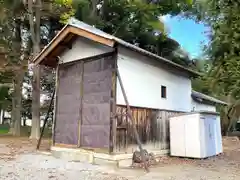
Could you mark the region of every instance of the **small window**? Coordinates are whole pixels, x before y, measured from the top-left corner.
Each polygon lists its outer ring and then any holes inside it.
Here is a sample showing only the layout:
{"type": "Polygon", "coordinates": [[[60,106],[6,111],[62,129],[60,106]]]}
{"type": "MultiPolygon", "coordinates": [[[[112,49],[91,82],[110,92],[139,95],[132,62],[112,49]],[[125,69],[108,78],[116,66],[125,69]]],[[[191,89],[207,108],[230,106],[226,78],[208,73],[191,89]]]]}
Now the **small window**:
{"type": "Polygon", "coordinates": [[[167,93],[166,90],[166,86],[161,86],[161,96],[162,98],[166,98],[167,95],[165,94],[167,93]]]}

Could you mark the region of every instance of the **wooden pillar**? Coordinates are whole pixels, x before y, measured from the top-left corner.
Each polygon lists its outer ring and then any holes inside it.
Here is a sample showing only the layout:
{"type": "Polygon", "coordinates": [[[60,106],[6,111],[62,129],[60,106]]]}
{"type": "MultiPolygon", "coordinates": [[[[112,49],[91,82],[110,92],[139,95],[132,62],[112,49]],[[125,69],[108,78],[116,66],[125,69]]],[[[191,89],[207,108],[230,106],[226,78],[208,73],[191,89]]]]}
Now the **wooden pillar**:
{"type": "Polygon", "coordinates": [[[57,118],[56,120],[57,114],[57,100],[58,94],[59,78],[59,65],[58,63],[56,70],[55,75],[56,73],[55,78],[56,76],[55,83],[55,90],[54,105],[54,112],[53,116],[52,129],[52,146],[56,145],[55,144],[55,132],[56,122],[57,118]]]}
{"type": "Polygon", "coordinates": [[[117,77],[116,73],[117,61],[117,48],[113,56],[114,66],[113,64],[112,71],[112,86],[111,91],[110,108],[110,115],[111,113],[110,120],[110,142],[109,153],[111,153],[115,152],[116,144],[116,125],[116,83],[117,77]]]}
{"type": "Polygon", "coordinates": [[[84,71],[84,62],[82,59],[81,64],[80,68],[81,67],[80,82],[80,105],[81,103],[80,107],[79,111],[80,111],[79,113],[80,117],[78,121],[78,147],[82,146],[81,145],[81,126],[82,122],[83,106],[83,85],[84,77],[83,79],[84,71]]]}

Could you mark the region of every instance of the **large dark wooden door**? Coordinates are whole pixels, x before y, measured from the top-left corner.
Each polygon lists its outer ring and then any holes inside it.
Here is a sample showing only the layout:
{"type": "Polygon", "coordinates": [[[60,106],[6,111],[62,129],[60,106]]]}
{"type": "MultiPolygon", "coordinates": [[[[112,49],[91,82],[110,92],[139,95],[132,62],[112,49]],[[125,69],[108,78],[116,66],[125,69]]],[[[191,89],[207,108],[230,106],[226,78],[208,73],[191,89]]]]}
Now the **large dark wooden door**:
{"type": "Polygon", "coordinates": [[[112,69],[115,61],[114,61],[112,56],[108,56],[110,57],[105,57],[100,59],[89,61],[84,62],[83,90],[82,110],[81,133],[81,147],[94,148],[109,148],[110,144],[110,103],[111,99],[112,79],[112,69]]]}
{"type": "Polygon", "coordinates": [[[79,138],[79,122],[80,118],[81,100],[80,92],[81,76],[81,72],[82,70],[80,62],[69,65],[60,65],[59,68],[58,80],[57,99],[56,109],[57,108],[56,114],[55,133],[55,143],[76,145],[77,146],[79,138]]]}
{"type": "Polygon", "coordinates": [[[100,59],[81,61],[77,61],[70,65],[60,65],[59,68],[57,96],[56,109],[55,137],[55,143],[75,145],[79,147],[92,148],[100,148],[109,149],[111,140],[110,136],[111,132],[110,125],[110,118],[112,90],[112,72],[115,61],[111,55],[100,59]]]}

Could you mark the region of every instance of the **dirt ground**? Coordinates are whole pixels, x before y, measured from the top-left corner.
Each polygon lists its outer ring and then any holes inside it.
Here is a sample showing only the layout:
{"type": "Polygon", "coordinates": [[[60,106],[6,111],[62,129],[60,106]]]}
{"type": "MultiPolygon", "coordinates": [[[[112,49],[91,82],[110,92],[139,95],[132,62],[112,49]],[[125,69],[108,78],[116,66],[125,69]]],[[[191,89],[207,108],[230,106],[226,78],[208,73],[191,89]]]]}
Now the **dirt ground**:
{"type": "MultiPolygon", "coordinates": [[[[66,179],[73,180],[80,179],[78,180],[89,179],[109,180],[120,179],[132,179],[147,180],[151,179],[156,180],[214,180],[240,180],[240,140],[235,137],[223,137],[224,154],[203,160],[198,160],[183,158],[162,157],[157,165],[150,168],[150,173],[145,173],[143,169],[109,169],[109,167],[102,167],[84,163],[76,162],[70,162],[55,158],[49,155],[44,155],[35,151],[36,142],[29,140],[25,138],[0,137],[0,179],[17,179],[21,180],[30,179],[32,180],[37,179],[45,180],[50,179],[62,180],[66,179]]],[[[50,144],[50,140],[44,140],[40,149],[44,151],[49,150],[50,144]]]]}

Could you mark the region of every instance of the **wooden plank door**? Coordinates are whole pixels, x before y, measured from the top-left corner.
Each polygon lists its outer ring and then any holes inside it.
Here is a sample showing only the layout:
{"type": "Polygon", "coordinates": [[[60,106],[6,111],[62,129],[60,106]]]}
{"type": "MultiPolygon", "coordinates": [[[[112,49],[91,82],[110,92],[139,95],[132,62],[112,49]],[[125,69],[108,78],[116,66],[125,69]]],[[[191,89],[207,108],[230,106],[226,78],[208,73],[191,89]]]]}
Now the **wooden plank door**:
{"type": "Polygon", "coordinates": [[[81,76],[81,71],[82,67],[81,62],[77,62],[70,65],[60,65],[58,73],[58,85],[56,103],[56,114],[55,131],[54,135],[55,143],[62,144],[78,145],[79,138],[79,128],[80,116],[81,102],[80,104],[81,98],[80,92],[81,76]]]}
{"type": "Polygon", "coordinates": [[[98,148],[109,149],[110,143],[110,109],[111,99],[112,77],[112,70],[114,63],[113,56],[108,56],[110,57],[105,57],[100,59],[89,61],[84,62],[83,88],[82,112],[81,133],[81,142],[80,140],[81,147],[92,148],[98,148]]]}

